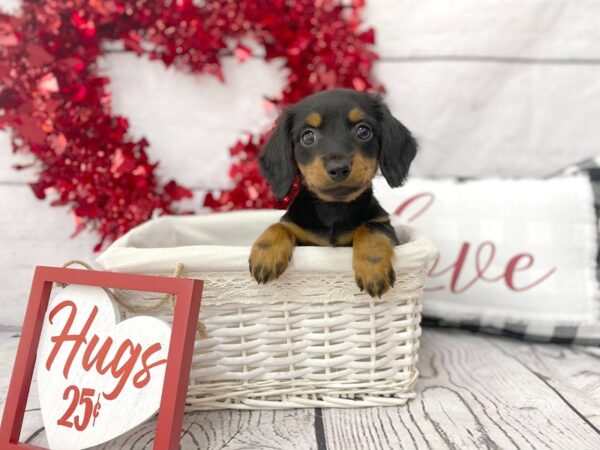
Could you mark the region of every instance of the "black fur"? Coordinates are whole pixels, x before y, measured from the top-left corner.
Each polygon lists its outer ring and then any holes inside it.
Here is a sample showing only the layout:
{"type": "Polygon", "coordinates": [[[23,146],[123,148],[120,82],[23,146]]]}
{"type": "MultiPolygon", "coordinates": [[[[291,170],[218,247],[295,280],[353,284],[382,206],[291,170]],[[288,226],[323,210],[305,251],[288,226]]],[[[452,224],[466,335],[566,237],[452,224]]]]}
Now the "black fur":
{"type": "Polygon", "coordinates": [[[416,155],[417,149],[417,144],[410,132],[404,125],[393,116],[386,105],[381,102],[379,103],[381,127],[379,163],[382,174],[391,187],[397,187],[403,184],[408,174],[409,168],[412,161],[416,155]]]}
{"type": "Polygon", "coordinates": [[[278,120],[275,129],[263,148],[259,158],[260,167],[263,175],[269,183],[276,197],[281,199],[288,193],[298,172],[293,157],[293,146],[291,134],[291,129],[293,118],[292,112],[286,111],[282,115],[278,120]]]}
{"type": "MultiPolygon", "coordinates": [[[[301,187],[299,191],[282,220],[291,222],[301,227],[329,240],[332,245],[337,246],[336,237],[352,231],[362,224],[383,216],[388,215],[372,194],[372,189],[368,189],[355,200],[351,202],[324,202],[320,200],[306,188],[301,187]]],[[[398,242],[393,227],[388,223],[372,223],[368,225],[385,233],[397,246],[398,242]]]]}

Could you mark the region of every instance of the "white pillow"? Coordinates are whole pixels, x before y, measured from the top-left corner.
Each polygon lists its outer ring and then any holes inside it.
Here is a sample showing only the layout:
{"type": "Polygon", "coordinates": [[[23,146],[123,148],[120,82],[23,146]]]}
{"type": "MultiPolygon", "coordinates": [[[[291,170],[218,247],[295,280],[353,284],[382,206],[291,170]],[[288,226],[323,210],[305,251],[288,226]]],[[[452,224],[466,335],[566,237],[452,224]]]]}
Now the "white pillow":
{"type": "Polygon", "coordinates": [[[424,300],[424,315],[432,324],[456,326],[550,342],[575,342],[596,345],[600,344],[600,304],[596,269],[598,229],[592,188],[588,176],[576,175],[549,179],[524,179],[520,180],[490,179],[462,181],[450,180],[412,179],[403,187],[391,190],[383,180],[375,180],[375,193],[384,208],[397,220],[413,225],[433,241],[440,251],[440,256],[431,269],[424,300]]]}

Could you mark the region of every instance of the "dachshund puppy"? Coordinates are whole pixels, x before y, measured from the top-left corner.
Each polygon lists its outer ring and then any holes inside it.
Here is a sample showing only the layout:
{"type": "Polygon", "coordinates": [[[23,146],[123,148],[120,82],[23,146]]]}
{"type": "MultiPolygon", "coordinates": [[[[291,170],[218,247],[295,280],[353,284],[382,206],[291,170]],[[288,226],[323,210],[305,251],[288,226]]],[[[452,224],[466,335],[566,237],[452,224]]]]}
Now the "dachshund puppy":
{"type": "Polygon", "coordinates": [[[342,246],[353,246],[353,266],[356,282],[361,291],[365,290],[373,297],[382,295],[394,284],[395,274],[392,264],[394,248],[398,241],[388,215],[373,195],[371,182],[379,167],[390,187],[397,187],[404,182],[418,146],[408,129],[392,116],[386,105],[376,95],[343,89],[336,89],[311,95],[286,110],[278,120],[276,128],[265,145],[259,158],[261,170],[278,199],[287,195],[296,177],[301,178],[299,191],[279,223],[274,224],[261,234],[253,245],[249,261],[250,273],[261,284],[277,278],[286,270],[295,245],[342,246]]]}

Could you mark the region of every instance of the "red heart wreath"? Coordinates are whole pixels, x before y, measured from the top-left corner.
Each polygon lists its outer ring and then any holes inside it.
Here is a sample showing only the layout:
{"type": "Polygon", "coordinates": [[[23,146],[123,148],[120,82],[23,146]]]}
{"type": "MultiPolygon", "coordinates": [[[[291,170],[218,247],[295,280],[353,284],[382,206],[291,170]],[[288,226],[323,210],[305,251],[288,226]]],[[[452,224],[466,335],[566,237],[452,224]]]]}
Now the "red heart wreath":
{"type": "MultiPolygon", "coordinates": [[[[280,109],[311,93],[338,86],[351,87],[359,90],[378,89],[369,78],[376,54],[370,49],[374,39],[373,29],[361,31],[359,16],[365,0],[355,0],[347,7],[340,0],[248,1],[206,0],[196,7],[191,0],[24,0],[22,13],[18,16],[0,15],[0,128],[11,127],[13,151],[34,154],[37,179],[31,186],[36,196],[43,200],[49,192],[56,196],[51,205],[69,205],[75,216],[77,233],[87,226],[98,231],[101,237],[97,251],[105,240],[113,240],[157,213],[173,213],[175,201],[192,196],[191,191],[173,181],[161,184],[154,173],[158,164],[148,160],[146,140],[134,141],[127,135],[128,119],[112,114],[107,78],[97,75],[96,62],[108,41],[120,41],[125,49],[195,73],[206,73],[222,78],[221,57],[234,55],[241,61],[251,56],[251,50],[241,43],[243,39],[253,39],[265,49],[265,60],[282,57],[289,72],[286,85],[278,98],[267,100],[280,109]]],[[[232,191],[206,196],[204,205],[216,209],[283,207],[289,199],[276,203],[254,160],[267,136],[267,132],[236,143],[231,150],[234,160],[230,173],[236,184],[232,191]]]]}

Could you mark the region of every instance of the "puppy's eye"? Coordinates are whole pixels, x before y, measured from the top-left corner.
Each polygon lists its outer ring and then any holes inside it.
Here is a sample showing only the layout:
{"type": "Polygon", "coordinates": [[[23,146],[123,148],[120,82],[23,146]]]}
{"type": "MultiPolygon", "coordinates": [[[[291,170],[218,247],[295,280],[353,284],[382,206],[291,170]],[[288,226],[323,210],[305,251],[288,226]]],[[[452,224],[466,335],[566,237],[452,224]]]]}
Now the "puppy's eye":
{"type": "Polygon", "coordinates": [[[372,132],[371,128],[368,125],[364,124],[360,124],[356,129],[356,136],[360,139],[365,141],[371,138],[372,132]]]}
{"type": "Polygon", "coordinates": [[[316,136],[313,130],[306,130],[302,133],[301,137],[301,141],[303,145],[308,147],[313,145],[316,141],[316,136]]]}

